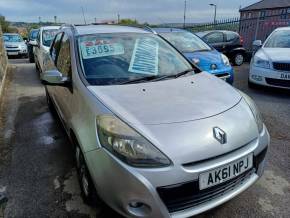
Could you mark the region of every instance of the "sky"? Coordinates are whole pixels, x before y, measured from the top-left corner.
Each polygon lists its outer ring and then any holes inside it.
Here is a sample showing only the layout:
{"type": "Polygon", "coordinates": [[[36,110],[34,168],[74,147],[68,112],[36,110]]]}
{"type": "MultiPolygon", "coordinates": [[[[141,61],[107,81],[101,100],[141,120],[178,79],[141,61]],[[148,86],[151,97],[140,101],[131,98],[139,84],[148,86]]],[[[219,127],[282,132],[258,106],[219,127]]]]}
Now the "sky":
{"type": "MultiPolygon", "coordinates": [[[[57,22],[80,24],[85,22],[82,13],[82,6],[84,11],[86,22],[91,23],[95,21],[110,20],[117,20],[118,14],[120,14],[120,18],[126,18],[135,19],[141,22],[145,22],[157,24],[160,23],[183,23],[184,4],[184,0],[0,0],[0,14],[5,16],[8,21],[38,22],[40,16],[42,21],[54,21],[54,16],[57,16],[57,22]]],[[[258,1],[259,0],[187,0],[187,17],[186,22],[190,23],[203,22],[209,22],[213,20],[214,14],[214,8],[208,4],[213,3],[217,5],[217,18],[220,19],[231,18],[239,16],[238,8],[247,6],[258,1]]]]}

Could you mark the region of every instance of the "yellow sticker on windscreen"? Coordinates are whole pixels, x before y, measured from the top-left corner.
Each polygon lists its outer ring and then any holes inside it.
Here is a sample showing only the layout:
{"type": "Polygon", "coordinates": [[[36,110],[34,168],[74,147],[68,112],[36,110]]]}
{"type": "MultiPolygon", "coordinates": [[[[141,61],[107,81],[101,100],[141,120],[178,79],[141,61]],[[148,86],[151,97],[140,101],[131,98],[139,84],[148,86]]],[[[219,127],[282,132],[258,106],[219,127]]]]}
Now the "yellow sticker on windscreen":
{"type": "Polygon", "coordinates": [[[128,71],[131,72],[139,74],[144,74],[157,75],[158,73],[158,54],[159,46],[158,42],[152,39],[148,38],[140,38],[142,39],[137,39],[135,45],[130,64],[128,71]]]}
{"type": "Polygon", "coordinates": [[[102,43],[101,41],[85,41],[80,43],[82,44],[80,45],[83,59],[88,59],[100,57],[111,56],[116,55],[120,55],[124,54],[124,46],[120,43],[114,43],[106,42],[102,43]]]}

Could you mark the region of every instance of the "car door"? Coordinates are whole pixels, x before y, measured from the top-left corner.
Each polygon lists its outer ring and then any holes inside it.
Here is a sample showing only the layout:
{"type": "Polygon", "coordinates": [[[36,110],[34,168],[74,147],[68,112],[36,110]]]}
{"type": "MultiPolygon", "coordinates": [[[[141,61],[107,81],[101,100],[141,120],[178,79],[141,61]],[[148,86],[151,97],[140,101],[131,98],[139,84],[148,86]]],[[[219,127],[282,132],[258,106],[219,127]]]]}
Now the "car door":
{"type": "MultiPolygon", "coordinates": [[[[57,36],[55,45],[51,52],[52,56],[51,56],[55,61],[56,65],[55,66],[60,73],[61,73],[63,77],[67,77],[70,81],[72,78],[71,57],[71,52],[70,41],[68,36],[65,32],[63,34],[60,41],[58,41],[59,36],[57,36]],[[54,55],[54,49],[56,49],[56,53],[54,55]],[[58,44],[57,46],[58,42],[60,42],[59,45],[58,44]]],[[[61,114],[65,126],[67,127],[68,122],[71,120],[71,112],[70,103],[72,99],[72,97],[73,91],[71,87],[68,87],[56,86],[54,94],[54,97],[58,105],[58,108],[61,114]]]]}
{"type": "Polygon", "coordinates": [[[238,44],[240,44],[240,38],[238,34],[234,32],[226,32],[225,35],[225,44],[226,48],[225,51],[226,49],[225,53],[228,54],[230,54],[232,50],[238,47],[242,47],[238,44]]]}
{"type": "Polygon", "coordinates": [[[204,39],[207,43],[211,45],[216,49],[221,52],[223,52],[225,48],[224,41],[224,34],[221,32],[213,32],[211,33],[210,33],[204,37],[204,39]]]}
{"type": "Polygon", "coordinates": [[[36,39],[37,44],[38,45],[34,47],[34,51],[35,61],[38,66],[39,66],[39,62],[40,50],[41,42],[40,42],[41,40],[40,39],[41,31],[39,31],[36,39]]]}

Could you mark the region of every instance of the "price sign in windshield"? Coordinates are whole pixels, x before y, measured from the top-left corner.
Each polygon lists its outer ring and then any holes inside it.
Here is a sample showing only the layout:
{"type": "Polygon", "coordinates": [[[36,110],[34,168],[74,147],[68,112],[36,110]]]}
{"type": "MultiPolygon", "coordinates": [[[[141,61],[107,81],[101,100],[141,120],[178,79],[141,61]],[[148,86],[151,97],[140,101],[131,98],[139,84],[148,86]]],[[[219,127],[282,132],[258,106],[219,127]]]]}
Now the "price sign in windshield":
{"type": "Polygon", "coordinates": [[[86,59],[109,56],[118,55],[124,54],[124,46],[120,43],[110,43],[106,42],[105,44],[99,44],[101,43],[96,44],[95,41],[88,41],[86,42],[82,42],[80,47],[81,47],[82,56],[85,60],[86,59]]]}

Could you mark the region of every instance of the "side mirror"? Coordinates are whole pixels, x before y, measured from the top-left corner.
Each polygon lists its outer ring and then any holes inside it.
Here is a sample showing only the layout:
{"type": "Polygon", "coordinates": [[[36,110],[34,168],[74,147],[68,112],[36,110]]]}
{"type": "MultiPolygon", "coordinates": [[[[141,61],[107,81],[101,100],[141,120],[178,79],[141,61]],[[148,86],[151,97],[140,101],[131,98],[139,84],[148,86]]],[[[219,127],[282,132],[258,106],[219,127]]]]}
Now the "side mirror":
{"type": "Polygon", "coordinates": [[[29,41],[29,44],[33,46],[38,46],[38,45],[37,41],[29,41]]]}
{"type": "Polygon", "coordinates": [[[42,75],[42,80],[44,81],[45,85],[60,86],[69,86],[70,82],[69,78],[68,77],[64,77],[58,70],[48,70],[50,71],[45,71],[42,75]]]}
{"type": "Polygon", "coordinates": [[[260,40],[255,40],[252,45],[254,46],[252,47],[262,47],[262,41],[260,40]]]}

